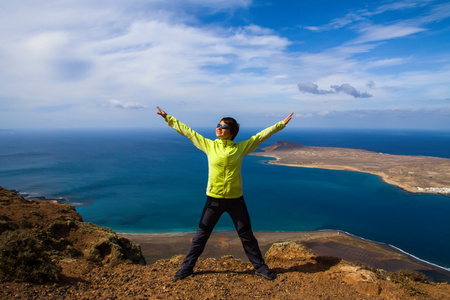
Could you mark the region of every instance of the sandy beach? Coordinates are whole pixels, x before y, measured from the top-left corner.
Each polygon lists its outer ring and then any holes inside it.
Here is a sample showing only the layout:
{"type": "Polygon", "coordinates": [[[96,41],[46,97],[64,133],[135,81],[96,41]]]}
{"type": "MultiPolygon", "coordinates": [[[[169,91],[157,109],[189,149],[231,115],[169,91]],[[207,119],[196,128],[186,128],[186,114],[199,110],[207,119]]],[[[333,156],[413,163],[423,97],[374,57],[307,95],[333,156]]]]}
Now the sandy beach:
{"type": "MultiPolygon", "coordinates": [[[[329,230],[322,231],[288,232],[254,232],[264,255],[273,243],[292,241],[304,244],[318,255],[339,257],[350,262],[357,261],[362,262],[374,267],[388,271],[409,270],[414,270],[422,272],[432,281],[443,281],[450,282],[450,271],[416,259],[388,245],[365,240],[339,231],[329,230]]],[[[140,244],[144,256],[149,264],[162,259],[168,259],[176,255],[185,255],[194,233],[170,233],[166,234],[120,234],[140,244]]],[[[218,231],[213,233],[201,258],[218,258],[229,255],[241,260],[248,261],[244,252],[238,236],[234,231],[218,231]]]]}

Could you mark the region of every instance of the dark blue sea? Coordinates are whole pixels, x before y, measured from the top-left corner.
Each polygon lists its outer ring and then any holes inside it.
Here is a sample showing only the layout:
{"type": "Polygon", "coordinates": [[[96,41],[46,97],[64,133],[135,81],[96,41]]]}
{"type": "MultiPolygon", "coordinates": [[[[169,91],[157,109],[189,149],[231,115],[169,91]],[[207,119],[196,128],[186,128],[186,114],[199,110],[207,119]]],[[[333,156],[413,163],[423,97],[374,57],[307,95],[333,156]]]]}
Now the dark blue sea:
{"type": "MultiPolygon", "coordinates": [[[[61,197],[76,206],[85,221],[109,227],[118,232],[141,233],[195,232],[206,197],[207,163],[205,155],[192,145],[190,141],[169,128],[160,129],[78,130],[0,130],[0,186],[36,196],[61,197]]],[[[255,231],[299,231],[329,229],[342,230],[363,238],[390,244],[419,258],[450,269],[450,198],[433,194],[412,194],[382,182],[377,176],[362,173],[279,166],[266,164],[267,158],[247,157],[243,165],[244,193],[255,231]]],[[[262,148],[283,139],[307,145],[356,148],[391,154],[431,156],[450,158],[450,131],[296,129],[288,127],[264,143],[262,148]]],[[[229,216],[224,215],[215,230],[234,230],[229,216]]],[[[237,141],[247,138],[260,129],[240,131],[237,141]]],[[[214,130],[198,130],[207,137],[214,138],[214,130]]]]}

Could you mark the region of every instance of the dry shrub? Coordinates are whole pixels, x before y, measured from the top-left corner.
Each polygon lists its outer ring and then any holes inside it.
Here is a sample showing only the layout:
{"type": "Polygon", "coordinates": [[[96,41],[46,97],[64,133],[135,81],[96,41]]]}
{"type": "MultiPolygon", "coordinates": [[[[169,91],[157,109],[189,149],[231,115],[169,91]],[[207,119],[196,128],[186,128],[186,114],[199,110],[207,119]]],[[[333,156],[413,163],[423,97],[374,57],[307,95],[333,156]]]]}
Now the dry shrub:
{"type": "Polygon", "coordinates": [[[421,287],[415,283],[428,283],[428,278],[424,274],[417,271],[411,270],[401,270],[393,272],[388,272],[381,269],[377,269],[366,264],[359,262],[353,262],[352,265],[374,272],[378,278],[385,280],[391,281],[398,284],[406,290],[411,296],[422,295],[426,295],[426,292],[420,288],[421,287]]]}
{"type": "Polygon", "coordinates": [[[41,242],[32,235],[27,233],[23,233],[18,231],[7,231],[0,235],[0,281],[7,281],[30,282],[34,283],[53,282],[58,281],[61,270],[51,259],[49,255],[45,252],[41,242]]]}
{"type": "Polygon", "coordinates": [[[390,277],[392,281],[400,283],[412,282],[416,282],[427,283],[428,279],[424,274],[417,271],[409,270],[399,270],[399,271],[391,273],[390,277]]]}

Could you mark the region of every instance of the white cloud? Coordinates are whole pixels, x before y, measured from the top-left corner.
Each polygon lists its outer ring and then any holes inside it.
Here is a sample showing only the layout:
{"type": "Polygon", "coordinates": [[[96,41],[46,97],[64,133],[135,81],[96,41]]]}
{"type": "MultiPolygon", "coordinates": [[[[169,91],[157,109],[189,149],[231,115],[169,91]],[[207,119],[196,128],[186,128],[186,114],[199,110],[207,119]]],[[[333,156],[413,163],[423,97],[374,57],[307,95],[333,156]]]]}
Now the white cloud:
{"type": "Polygon", "coordinates": [[[137,102],[126,101],[120,100],[111,99],[107,105],[104,106],[109,107],[125,109],[140,109],[147,108],[147,105],[141,104],[137,102]]]}
{"type": "Polygon", "coordinates": [[[427,30],[426,29],[414,26],[409,26],[405,24],[395,24],[386,26],[380,25],[371,25],[365,26],[359,29],[361,36],[355,39],[352,43],[359,43],[374,42],[393,39],[407,36],[427,30]]]}
{"type": "MultiPolygon", "coordinates": [[[[277,62],[276,57],[282,55],[288,41],[274,34],[271,30],[254,25],[246,27],[233,29],[195,27],[166,20],[162,21],[155,19],[131,21],[118,32],[114,25],[108,33],[102,23],[115,22],[111,19],[128,19],[129,15],[122,18],[110,8],[110,13],[101,21],[95,19],[85,22],[93,25],[93,34],[83,36],[84,28],[74,28],[68,25],[60,29],[28,33],[18,40],[7,39],[11,44],[0,49],[5,55],[0,60],[0,64],[7,66],[2,73],[8,87],[2,93],[17,96],[21,93],[17,85],[21,82],[35,83],[25,89],[20,97],[42,97],[44,88],[46,106],[73,98],[90,104],[92,97],[123,98],[160,98],[181,97],[201,100],[202,94],[209,98],[210,90],[228,87],[233,84],[254,84],[254,79],[248,77],[248,73],[240,76],[241,70],[252,68],[268,68],[267,61],[277,62]],[[84,101],[83,93],[92,95],[84,101]],[[67,94],[66,88],[70,88],[71,92],[67,94]]],[[[75,19],[84,13],[78,11],[70,18],[75,19]]],[[[64,23],[72,24],[69,19],[64,23]]]]}
{"type": "Polygon", "coordinates": [[[418,18],[418,21],[423,24],[427,24],[433,22],[438,22],[450,18],[450,3],[441,3],[431,8],[429,13],[420,18],[418,18]]]}
{"type": "Polygon", "coordinates": [[[392,107],[393,103],[399,107],[418,106],[418,98],[439,99],[448,94],[450,62],[441,54],[442,61],[435,70],[417,69],[411,65],[419,60],[413,56],[372,54],[384,45],[388,46],[392,38],[397,41],[431,29],[426,24],[447,18],[450,5],[440,4],[441,12],[426,1],[405,1],[367,11],[355,11],[320,26],[308,27],[318,35],[325,30],[336,30],[336,35],[344,37],[351,32],[348,38],[327,48],[321,44],[313,51],[307,51],[308,41],[289,40],[282,31],[251,23],[233,28],[232,22],[203,24],[201,16],[219,12],[232,17],[234,11],[252,6],[251,0],[217,0],[213,1],[187,0],[73,1],[5,1],[0,4],[0,39],[0,111],[23,111],[72,113],[81,111],[94,120],[107,114],[130,116],[134,113],[145,113],[141,109],[155,105],[192,115],[201,110],[233,113],[239,109],[243,113],[264,113],[269,110],[304,109],[304,104],[312,111],[304,116],[312,117],[314,111],[328,111],[344,109],[367,109],[370,102],[371,108],[392,107]],[[377,14],[424,6],[424,13],[415,18],[408,20],[393,19],[385,22],[376,22],[371,18],[377,14]],[[406,71],[386,72],[392,66],[410,68],[406,71]],[[107,107],[130,109],[126,112],[118,109],[100,109],[107,107]],[[370,101],[357,101],[371,95],[370,101]],[[346,32],[338,30],[345,27],[346,32]],[[82,110],[91,110],[89,114],[82,110]]]}
{"type": "Polygon", "coordinates": [[[383,5],[379,7],[375,10],[374,14],[380,14],[385,12],[388,11],[403,10],[412,8],[423,7],[431,3],[431,0],[405,0],[403,1],[397,1],[393,3],[383,5]]]}
{"type": "Polygon", "coordinates": [[[328,111],[319,111],[317,114],[320,116],[326,116],[330,114],[332,112],[328,111]]]}
{"type": "Polygon", "coordinates": [[[391,66],[401,65],[407,63],[411,58],[398,57],[396,58],[391,58],[375,60],[371,61],[366,64],[367,68],[368,69],[373,68],[377,68],[391,66]]]}
{"type": "Polygon", "coordinates": [[[329,23],[321,26],[304,26],[304,28],[308,30],[320,32],[320,31],[333,30],[339,29],[356,22],[363,21],[367,19],[361,14],[354,13],[350,13],[345,16],[340,18],[337,18],[333,20],[329,23]]]}
{"type": "MultiPolygon", "coordinates": [[[[371,24],[370,19],[371,17],[382,14],[386,12],[397,11],[408,11],[409,9],[420,8],[424,8],[431,5],[434,2],[431,0],[408,0],[404,1],[399,1],[379,6],[372,10],[364,9],[355,12],[351,12],[342,17],[337,18],[326,24],[319,26],[304,26],[305,29],[318,32],[323,31],[340,29],[344,27],[358,28],[357,24],[371,24]]],[[[449,10],[450,5],[448,3],[434,6],[431,7],[426,15],[416,20],[408,20],[404,23],[414,23],[421,24],[428,22],[436,21],[448,17],[450,13],[449,10]]],[[[398,24],[393,26],[399,26],[398,24]]]]}

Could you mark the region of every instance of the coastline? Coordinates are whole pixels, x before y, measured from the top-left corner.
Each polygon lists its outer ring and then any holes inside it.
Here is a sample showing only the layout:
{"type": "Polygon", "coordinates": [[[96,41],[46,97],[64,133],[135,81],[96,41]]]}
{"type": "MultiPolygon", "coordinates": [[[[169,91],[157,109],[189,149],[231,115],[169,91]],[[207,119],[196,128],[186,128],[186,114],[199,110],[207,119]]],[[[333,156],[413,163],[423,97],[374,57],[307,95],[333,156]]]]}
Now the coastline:
{"type": "Polygon", "coordinates": [[[275,160],[265,162],[268,164],[296,167],[356,172],[369,174],[378,176],[385,183],[396,186],[410,193],[428,193],[439,194],[445,196],[450,195],[450,159],[442,158],[419,156],[393,155],[358,149],[345,148],[305,146],[292,142],[281,141],[268,147],[262,148],[263,152],[252,152],[249,156],[268,157],[275,158],[275,160]]]}
{"type": "MultiPolygon", "coordinates": [[[[287,232],[268,232],[254,231],[255,235],[258,240],[262,253],[265,254],[273,243],[293,241],[304,244],[318,255],[339,257],[348,262],[358,261],[376,268],[392,272],[402,270],[411,270],[418,271],[426,275],[430,281],[439,282],[450,282],[450,270],[419,259],[395,247],[386,244],[364,239],[345,232],[334,230],[321,230],[319,231],[287,232]]],[[[169,259],[176,255],[185,255],[189,247],[191,240],[195,233],[162,233],[156,234],[134,233],[121,233],[120,235],[130,239],[141,245],[141,250],[149,265],[159,260],[169,259]]],[[[247,259],[238,236],[235,231],[214,231],[211,236],[201,257],[206,258],[218,258],[229,255],[247,262],[247,259]]]]}

